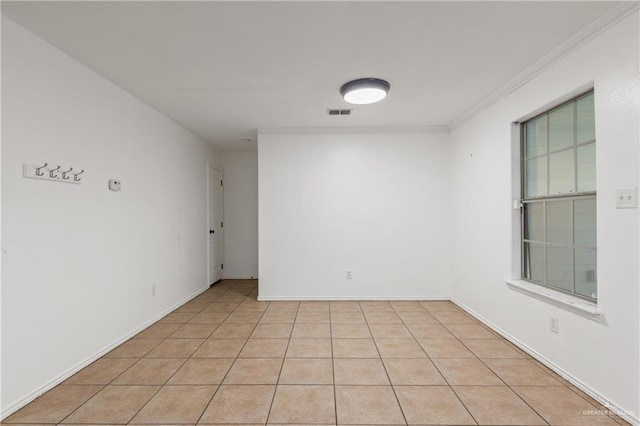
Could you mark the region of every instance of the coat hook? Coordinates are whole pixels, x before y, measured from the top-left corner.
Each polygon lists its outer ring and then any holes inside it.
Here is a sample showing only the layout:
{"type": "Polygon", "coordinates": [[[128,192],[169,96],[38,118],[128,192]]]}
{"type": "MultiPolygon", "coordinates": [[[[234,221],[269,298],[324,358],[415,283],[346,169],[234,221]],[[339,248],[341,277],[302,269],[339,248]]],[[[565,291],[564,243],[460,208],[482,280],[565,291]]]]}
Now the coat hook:
{"type": "Polygon", "coordinates": [[[62,167],[59,165],[54,169],[50,170],[50,172],[49,173],[51,178],[55,178],[56,176],[55,177],[56,172],[62,167]]]}
{"type": "Polygon", "coordinates": [[[81,179],[77,176],[79,176],[84,173],[84,169],[83,169],[78,173],[74,173],[74,181],[79,182],[80,182],[81,179]]]}
{"type": "Polygon", "coordinates": [[[36,169],[35,175],[36,174],[38,176],[43,176],[44,174],[45,173],[41,172],[42,169],[47,167],[48,165],[49,164],[45,162],[43,166],[34,168],[36,169]]]}
{"type": "Polygon", "coordinates": [[[70,178],[67,175],[73,170],[72,166],[69,170],[62,172],[61,171],[62,177],[64,180],[68,180],[70,178]]]}

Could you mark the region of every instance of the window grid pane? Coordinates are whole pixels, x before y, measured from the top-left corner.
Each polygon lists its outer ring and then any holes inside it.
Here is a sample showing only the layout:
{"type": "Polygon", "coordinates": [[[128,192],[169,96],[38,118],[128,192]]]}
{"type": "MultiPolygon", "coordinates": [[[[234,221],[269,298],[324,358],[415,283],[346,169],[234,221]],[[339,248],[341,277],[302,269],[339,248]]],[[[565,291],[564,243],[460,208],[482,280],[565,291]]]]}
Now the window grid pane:
{"type": "Polygon", "coordinates": [[[530,203],[524,205],[525,223],[526,225],[524,229],[525,234],[524,237],[526,241],[534,241],[545,242],[544,209],[544,203],[530,203]]]}
{"type": "Polygon", "coordinates": [[[522,142],[523,185],[522,260],[523,278],[547,286],[588,299],[595,300],[597,296],[596,257],[596,225],[595,124],[592,91],[523,123],[522,142]]]}
{"type": "Polygon", "coordinates": [[[594,101],[593,92],[577,100],[576,105],[576,139],[577,144],[595,141],[595,126],[594,101]]]}
{"type": "Polygon", "coordinates": [[[546,259],[547,269],[547,283],[551,286],[570,292],[574,292],[573,262],[573,251],[571,248],[563,247],[558,247],[548,246],[546,251],[547,253],[546,259]]]}
{"type": "Polygon", "coordinates": [[[571,102],[548,113],[549,126],[548,124],[549,134],[549,153],[567,148],[575,144],[575,102],[571,102]]]}
{"type": "Polygon", "coordinates": [[[543,154],[547,153],[547,134],[548,136],[547,127],[547,116],[543,115],[542,117],[529,121],[526,125],[526,154],[528,158],[534,157],[543,154]]]}
{"type": "Polygon", "coordinates": [[[548,172],[547,168],[548,158],[545,154],[545,156],[535,158],[527,161],[526,166],[528,171],[527,176],[527,194],[530,196],[543,196],[548,194],[548,172]]]}
{"type": "Polygon", "coordinates": [[[551,195],[570,194],[575,192],[575,166],[574,162],[575,158],[575,151],[572,149],[554,153],[549,155],[549,194],[551,195]]]}
{"type": "Polygon", "coordinates": [[[578,199],[574,200],[574,206],[573,210],[574,218],[574,246],[578,248],[584,248],[595,249],[597,247],[596,216],[597,203],[595,198],[589,198],[585,199],[578,199]]]}
{"type": "Polygon", "coordinates": [[[575,279],[576,293],[586,297],[593,298],[595,299],[597,295],[597,275],[596,250],[574,249],[575,267],[575,279]]]}
{"type": "Polygon", "coordinates": [[[529,243],[525,243],[525,277],[530,280],[543,284],[546,284],[546,273],[545,269],[546,265],[545,258],[545,247],[543,244],[529,243]]]}
{"type": "Polygon", "coordinates": [[[596,191],[596,156],[595,143],[590,143],[590,144],[579,146],[577,149],[576,159],[577,163],[577,191],[580,192],[596,191]]]}
{"type": "Polygon", "coordinates": [[[546,237],[545,241],[571,247],[573,244],[573,219],[572,206],[573,202],[570,200],[558,200],[560,201],[546,202],[546,216],[545,220],[546,226],[546,237]]]}

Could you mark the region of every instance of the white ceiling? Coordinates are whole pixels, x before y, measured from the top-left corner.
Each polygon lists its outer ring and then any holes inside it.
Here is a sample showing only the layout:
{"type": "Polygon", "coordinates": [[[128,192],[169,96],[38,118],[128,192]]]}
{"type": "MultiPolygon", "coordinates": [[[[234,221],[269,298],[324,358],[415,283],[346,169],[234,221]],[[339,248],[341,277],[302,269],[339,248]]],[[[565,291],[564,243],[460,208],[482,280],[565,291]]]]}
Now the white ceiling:
{"type": "Polygon", "coordinates": [[[255,149],[256,129],[315,127],[407,126],[446,125],[615,6],[613,2],[195,2],[2,2],[2,13],[223,150],[255,149]],[[352,107],[341,99],[338,90],[345,81],[362,77],[379,77],[392,83],[388,98],[378,104],[352,107]],[[352,116],[327,116],[326,108],[354,108],[352,116]]]}

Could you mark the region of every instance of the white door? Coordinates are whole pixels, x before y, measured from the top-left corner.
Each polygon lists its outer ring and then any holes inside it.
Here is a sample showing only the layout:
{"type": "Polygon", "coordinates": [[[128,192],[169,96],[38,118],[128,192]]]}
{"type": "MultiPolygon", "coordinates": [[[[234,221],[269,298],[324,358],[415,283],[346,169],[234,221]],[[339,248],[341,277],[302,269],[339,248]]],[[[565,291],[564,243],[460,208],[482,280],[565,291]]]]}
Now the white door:
{"type": "Polygon", "coordinates": [[[209,192],[208,197],[209,231],[209,283],[212,284],[222,279],[223,258],[223,182],[222,171],[209,166],[208,171],[208,184],[209,192]]]}

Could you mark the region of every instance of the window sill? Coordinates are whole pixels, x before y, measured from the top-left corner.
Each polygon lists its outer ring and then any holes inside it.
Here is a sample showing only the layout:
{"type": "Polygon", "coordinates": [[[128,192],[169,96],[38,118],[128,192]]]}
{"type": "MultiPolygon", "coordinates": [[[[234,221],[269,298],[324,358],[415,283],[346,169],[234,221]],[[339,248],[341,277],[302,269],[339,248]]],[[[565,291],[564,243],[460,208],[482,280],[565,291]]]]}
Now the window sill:
{"type": "Polygon", "coordinates": [[[597,320],[602,316],[602,312],[598,310],[597,305],[561,292],[521,280],[515,279],[505,279],[506,284],[510,289],[554,304],[558,306],[572,311],[595,320],[597,320]]]}

